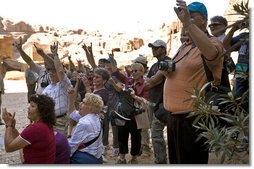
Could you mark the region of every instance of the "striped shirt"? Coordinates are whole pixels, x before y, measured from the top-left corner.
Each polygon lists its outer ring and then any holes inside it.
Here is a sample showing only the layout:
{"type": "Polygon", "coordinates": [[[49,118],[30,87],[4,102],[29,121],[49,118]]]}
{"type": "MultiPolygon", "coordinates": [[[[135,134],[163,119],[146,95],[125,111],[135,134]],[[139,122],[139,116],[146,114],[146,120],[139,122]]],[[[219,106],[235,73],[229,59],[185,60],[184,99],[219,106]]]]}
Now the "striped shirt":
{"type": "Polygon", "coordinates": [[[68,103],[68,89],[71,85],[71,83],[66,74],[63,80],[55,84],[50,84],[44,89],[43,94],[45,94],[52,98],[55,102],[55,111],[56,117],[62,115],[66,114],[67,113],[68,103]]]}

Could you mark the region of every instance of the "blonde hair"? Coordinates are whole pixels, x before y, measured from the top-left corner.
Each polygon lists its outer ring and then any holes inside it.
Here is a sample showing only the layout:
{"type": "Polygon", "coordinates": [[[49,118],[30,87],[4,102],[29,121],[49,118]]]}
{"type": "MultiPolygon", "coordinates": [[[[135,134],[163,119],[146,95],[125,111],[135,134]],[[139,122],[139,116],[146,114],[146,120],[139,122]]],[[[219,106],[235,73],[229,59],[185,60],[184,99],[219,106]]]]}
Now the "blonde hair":
{"type": "Polygon", "coordinates": [[[144,74],[144,68],[142,64],[138,63],[134,63],[132,64],[131,65],[131,69],[138,69],[142,71],[144,74]]]}
{"type": "Polygon", "coordinates": [[[91,111],[94,113],[98,113],[101,112],[104,105],[102,98],[98,95],[93,93],[87,93],[86,92],[85,97],[83,100],[85,103],[91,107],[91,111]]]}

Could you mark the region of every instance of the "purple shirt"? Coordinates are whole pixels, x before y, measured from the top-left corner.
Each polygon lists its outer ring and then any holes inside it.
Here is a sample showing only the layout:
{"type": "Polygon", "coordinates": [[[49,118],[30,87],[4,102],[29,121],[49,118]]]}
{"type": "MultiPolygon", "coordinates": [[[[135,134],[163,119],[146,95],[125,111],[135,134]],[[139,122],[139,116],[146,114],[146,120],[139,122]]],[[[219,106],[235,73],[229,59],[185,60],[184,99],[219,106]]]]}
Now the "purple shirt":
{"type": "Polygon", "coordinates": [[[68,141],[65,135],[59,132],[58,131],[55,135],[56,145],[56,155],[55,162],[53,163],[58,164],[70,164],[70,149],[68,141]]]}

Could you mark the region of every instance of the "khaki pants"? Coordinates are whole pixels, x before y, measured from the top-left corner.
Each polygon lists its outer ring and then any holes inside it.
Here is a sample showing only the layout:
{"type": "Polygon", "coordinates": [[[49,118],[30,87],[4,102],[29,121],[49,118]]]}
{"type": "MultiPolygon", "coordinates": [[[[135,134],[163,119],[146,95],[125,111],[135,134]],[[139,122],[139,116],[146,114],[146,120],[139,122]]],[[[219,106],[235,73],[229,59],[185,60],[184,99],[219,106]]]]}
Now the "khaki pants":
{"type": "Polygon", "coordinates": [[[1,115],[2,111],[2,92],[0,90],[0,125],[1,125],[5,124],[2,122],[2,113],[1,115]]]}
{"type": "Polygon", "coordinates": [[[66,114],[65,116],[64,116],[57,118],[56,119],[56,125],[54,126],[54,130],[56,130],[66,135],[67,137],[68,125],[68,118],[66,114]]]}
{"type": "Polygon", "coordinates": [[[164,129],[166,126],[167,125],[161,122],[153,115],[153,118],[151,130],[152,143],[154,151],[155,163],[158,164],[166,164],[167,162],[167,149],[165,140],[164,135],[164,129]]]}

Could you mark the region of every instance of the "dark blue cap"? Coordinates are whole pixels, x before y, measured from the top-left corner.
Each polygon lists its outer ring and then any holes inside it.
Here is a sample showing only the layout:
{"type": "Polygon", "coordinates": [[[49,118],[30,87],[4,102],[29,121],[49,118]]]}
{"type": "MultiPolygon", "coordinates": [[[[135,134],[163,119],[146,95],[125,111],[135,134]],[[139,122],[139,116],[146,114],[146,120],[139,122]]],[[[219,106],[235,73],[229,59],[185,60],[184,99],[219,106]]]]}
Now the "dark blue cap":
{"type": "Polygon", "coordinates": [[[189,4],[188,7],[189,11],[192,12],[197,12],[206,17],[207,19],[208,15],[207,10],[205,5],[203,3],[199,2],[193,2],[189,4]]]}

